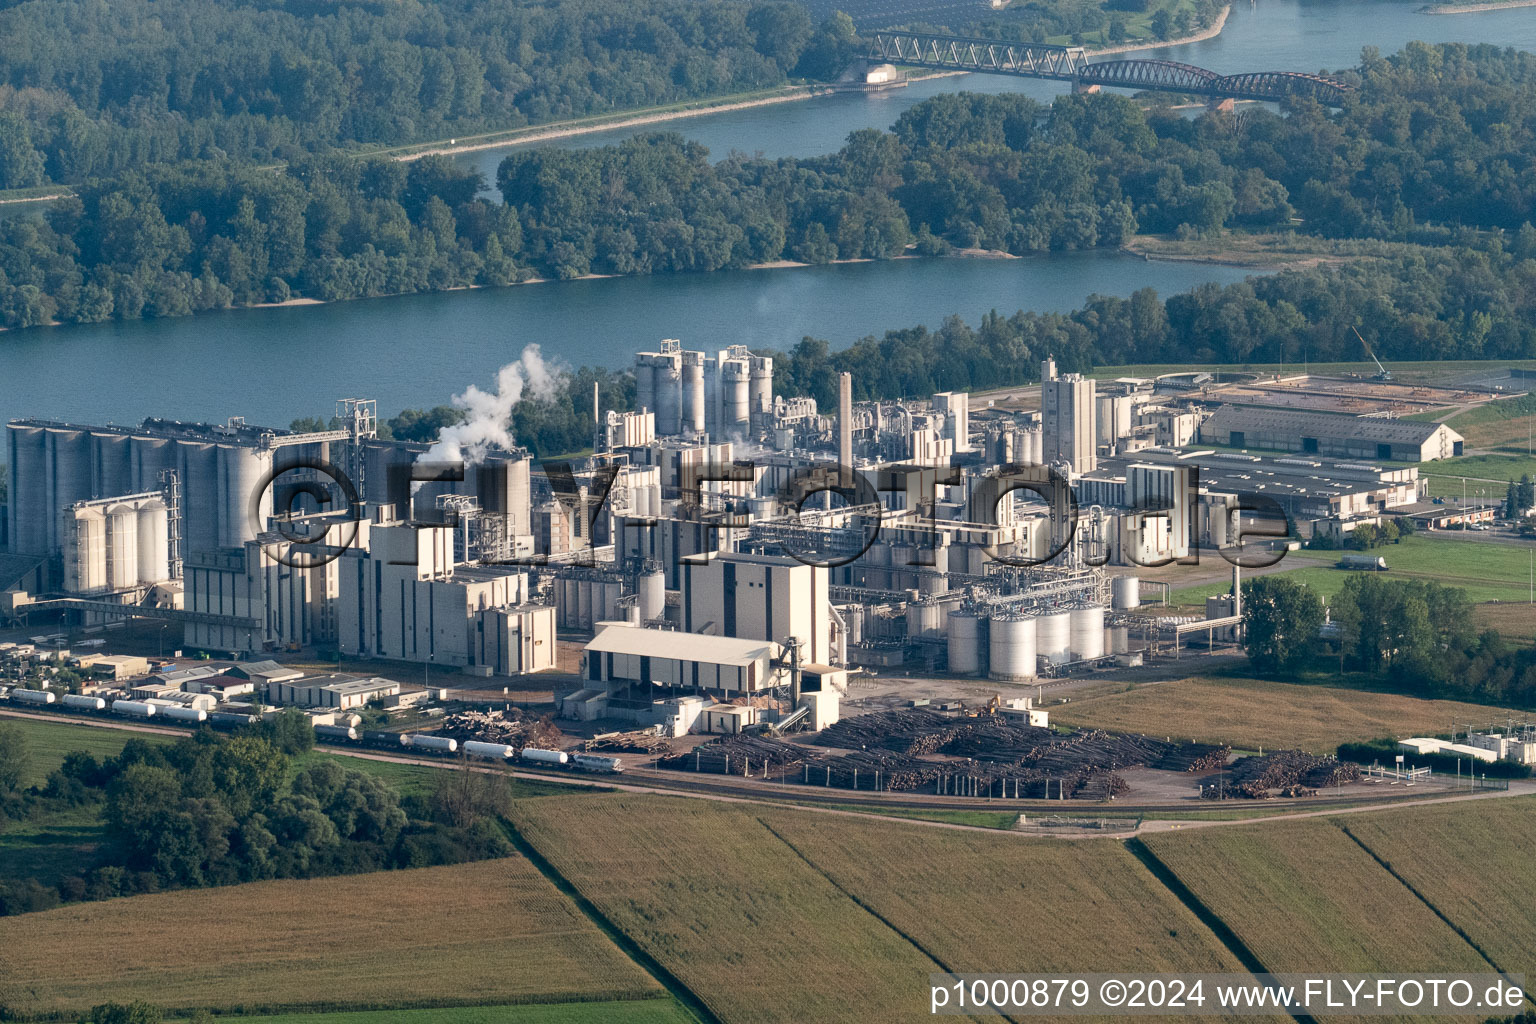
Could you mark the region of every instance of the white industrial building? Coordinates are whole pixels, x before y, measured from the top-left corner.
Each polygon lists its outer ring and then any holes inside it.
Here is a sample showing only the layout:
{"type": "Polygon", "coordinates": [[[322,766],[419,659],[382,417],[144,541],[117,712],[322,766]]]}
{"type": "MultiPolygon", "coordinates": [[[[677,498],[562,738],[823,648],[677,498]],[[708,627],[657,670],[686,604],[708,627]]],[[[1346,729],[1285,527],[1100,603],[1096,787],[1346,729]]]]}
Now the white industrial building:
{"type": "Polygon", "coordinates": [[[799,643],[799,657],[802,662],[829,663],[833,660],[833,615],[828,594],[829,569],[806,564],[789,557],[723,552],[684,558],[681,579],[684,632],[785,644],[792,639],[799,643]]]}
{"type": "Polygon", "coordinates": [[[1293,452],[1337,458],[1408,462],[1423,462],[1463,455],[1464,438],[1445,424],[1369,415],[1355,415],[1228,404],[1221,407],[1200,425],[1199,442],[1242,449],[1251,448],[1293,452]]]}
{"type": "Polygon", "coordinates": [[[1096,468],[1097,452],[1096,432],[1095,381],[1078,374],[1058,375],[1054,359],[1046,359],[1042,365],[1042,415],[1044,450],[1043,463],[1065,462],[1074,474],[1089,474],[1096,468]]]}

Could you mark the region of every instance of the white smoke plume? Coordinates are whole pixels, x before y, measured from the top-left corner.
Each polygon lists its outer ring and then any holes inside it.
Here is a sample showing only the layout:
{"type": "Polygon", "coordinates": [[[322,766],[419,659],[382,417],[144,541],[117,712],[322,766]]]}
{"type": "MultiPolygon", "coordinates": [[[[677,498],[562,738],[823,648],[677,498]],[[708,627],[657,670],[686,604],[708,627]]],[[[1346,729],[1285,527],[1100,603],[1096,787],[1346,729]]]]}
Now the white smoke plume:
{"type": "Polygon", "coordinates": [[[418,461],[423,462],[460,462],[477,464],[483,461],[488,450],[494,447],[511,448],[516,442],[511,430],[513,409],[523,398],[548,399],[554,397],[563,373],[545,362],[538,344],[529,344],[523,350],[519,359],[502,367],[497,373],[495,393],[489,393],[472,384],[452,399],[452,404],[466,413],[465,421],[442,429],[436,442],[418,461]]]}

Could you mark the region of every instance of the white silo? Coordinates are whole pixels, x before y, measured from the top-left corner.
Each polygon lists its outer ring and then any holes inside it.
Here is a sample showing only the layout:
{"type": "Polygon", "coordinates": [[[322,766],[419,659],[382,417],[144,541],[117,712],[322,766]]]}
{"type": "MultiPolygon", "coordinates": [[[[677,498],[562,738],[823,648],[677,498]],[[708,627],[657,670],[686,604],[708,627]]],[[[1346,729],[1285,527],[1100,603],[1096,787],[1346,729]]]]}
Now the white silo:
{"type": "Polygon", "coordinates": [[[660,354],[657,358],[654,377],[656,392],[656,433],[660,436],[674,436],[682,433],[682,366],[680,352],[673,351],[660,354]]]}
{"type": "Polygon", "coordinates": [[[640,573],[637,579],[637,602],[641,623],[661,619],[665,613],[665,576],[659,569],[640,573]]]}
{"type": "Polygon", "coordinates": [[[933,602],[918,601],[908,604],[906,611],[907,635],[909,639],[930,638],[943,635],[943,616],[941,606],[933,602]]]}
{"type": "Polygon", "coordinates": [[[722,407],[720,433],[726,436],[736,433],[745,434],[750,431],[750,371],[746,360],[731,359],[723,362],[721,369],[721,397],[722,407]]]}
{"type": "Polygon", "coordinates": [[[1028,429],[1020,433],[1015,448],[1016,459],[1019,463],[1027,465],[1043,465],[1043,432],[1038,429],[1028,429]]]}
{"type": "Polygon", "coordinates": [[[1037,621],[1037,649],[1039,656],[1047,659],[1053,664],[1063,664],[1070,660],[1071,644],[1071,612],[1061,611],[1040,616],[1037,621]]]}
{"type": "Polygon", "coordinates": [[[118,504],[109,509],[106,516],[108,584],[112,590],[126,590],[134,587],[138,581],[138,516],[136,508],[128,504],[118,504]]]}
{"type": "Polygon", "coordinates": [[[1104,610],[1102,606],[1095,605],[1075,609],[1071,612],[1070,641],[1071,652],[1075,660],[1093,660],[1103,657],[1105,653],[1105,639],[1104,610]]]}
{"type": "Polygon", "coordinates": [[[1112,626],[1107,629],[1109,654],[1124,655],[1129,649],[1129,632],[1127,626],[1112,626]]]}
{"type": "Polygon", "coordinates": [[[973,612],[965,610],[957,610],[950,613],[947,624],[948,656],[949,671],[953,674],[974,675],[982,672],[982,656],[986,621],[973,612]]]}
{"type": "Polygon", "coordinates": [[[242,446],[222,445],[217,448],[218,469],[221,488],[218,516],[218,542],[221,547],[239,547],[265,529],[271,510],[271,487],[263,487],[263,479],[271,462],[270,453],[242,446]]]}
{"type": "Polygon", "coordinates": [[[88,592],[105,589],[109,583],[108,563],[107,522],[104,512],[97,506],[73,511],[65,517],[67,527],[64,548],[65,589],[70,592],[88,592]]]}
{"type": "Polygon", "coordinates": [[[990,623],[990,679],[1018,681],[1032,679],[1037,676],[1037,640],[1039,619],[1020,616],[993,617],[990,623]]]}
{"type": "Polygon", "coordinates": [[[142,503],[137,512],[137,541],[138,563],[137,573],[140,584],[147,584],[169,579],[168,522],[168,511],[161,501],[153,499],[142,503]]]}
{"type": "Polygon", "coordinates": [[[749,391],[749,414],[755,419],[771,412],[773,403],[773,361],[771,357],[751,356],[749,363],[750,382],[749,391]]]}
{"type": "Polygon", "coordinates": [[[683,350],[681,368],[681,433],[703,433],[707,428],[704,364],[705,357],[703,352],[683,350]]]}
{"type": "Polygon", "coordinates": [[[1139,589],[1140,582],[1137,576],[1118,576],[1111,579],[1112,606],[1118,610],[1132,609],[1140,606],[1139,589]]]}

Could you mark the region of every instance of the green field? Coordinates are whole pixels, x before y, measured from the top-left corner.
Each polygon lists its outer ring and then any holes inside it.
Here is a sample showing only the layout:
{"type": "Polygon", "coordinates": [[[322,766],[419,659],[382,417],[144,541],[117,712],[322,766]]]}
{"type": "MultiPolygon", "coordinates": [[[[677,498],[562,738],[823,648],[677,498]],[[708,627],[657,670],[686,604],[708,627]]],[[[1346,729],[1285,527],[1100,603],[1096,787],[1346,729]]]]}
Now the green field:
{"type": "Polygon", "coordinates": [[[628,1024],[693,1024],[697,1020],[673,999],[636,1000],[418,1009],[408,1010],[331,1012],[244,1016],[237,1018],[250,1024],[600,1024],[620,1020],[628,1024]]]}
{"type": "Polygon", "coordinates": [[[1536,891],[1536,860],[1530,853],[1536,846],[1536,798],[1513,798],[1478,802],[1474,811],[1464,805],[1422,808],[1391,815],[1348,816],[1336,819],[1337,824],[1384,862],[1431,905],[1445,915],[1478,948],[1503,970],[1530,975],[1536,968],[1536,915],[1532,909],[1532,893],[1536,891]]]}
{"type": "MultiPolygon", "coordinates": [[[[516,802],[511,815],[520,835],[592,905],[690,990],[714,1014],[730,1022],[816,1021],[820,1022],[913,1019],[925,1010],[926,977],[941,969],[931,957],[840,892],[824,875],[801,859],[745,808],[710,801],[611,794],[516,802]]],[[[835,828],[831,815],[814,819],[835,828]]]]}
{"type": "Polygon", "coordinates": [[[25,785],[41,785],[52,772],[60,766],[68,752],[83,751],[99,758],[115,757],[129,739],[137,737],[151,743],[172,743],[177,737],[153,733],[132,732],[127,730],[7,716],[0,718],[0,724],[13,723],[21,729],[26,742],[28,761],[25,779],[25,785]]]}
{"type": "Polygon", "coordinates": [[[5,919],[6,947],[0,953],[0,1004],[13,1015],[72,1014],[104,1001],[146,1000],[171,1011],[270,1012],[569,1002],[573,1000],[665,1000],[665,992],[524,858],[508,858],[462,865],[299,881],[275,881],[83,903],[5,919]]]}
{"type": "Polygon", "coordinates": [[[1003,837],[918,826],[789,813],[767,813],[762,820],[828,878],[954,972],[1040,972],[1080,970],[1166,972],[1225,972],[1241,970],[1240,962],[1118,841],[1100,839],[1063,843],[1052,839],[1003,837]]]}
{"type": "MultiPolygon", "coordinates": [[[[1433,536],[1414,535],[1370,551],[1386,559],[1389,579],[1411,578],[1426,580],[1464,589],[1473,603],[1497,601],[1525,603],[1530,598],[1530,546],[1468,539],[1440,534],[1433,536]]],[[[1347,551],[1302,550],[1288,553],[1283,564],[1297,567],[1284,570],[1284,574],[1315,589],[1325,600],[1334,596],[1354,573],[1334,566],[1347,551]]],[[[1172,590],[1170,600],[1172,604],[1202,606],[1206,597],[1230,592],[1230,583],[1224,582],[1172,590]]]]}
{"type": "Polygon", "coordinates": [[[1195,677],[1138,686],[1128,691],[1080,699],[1052,710],[1053,719],[1062,724],[1201,742],[1226,743],[1243,750],[1297,748],[1321,754],[1332,753],[1340,743],[1390,737],[1447,733],[1453,724],[1502,722],[1507,713],[1503,708],[1452,701],[1432,700],[1324,685],[1305,685],[1240,677],[1195,677]]]}
{"type": "Polygon", "coordinates": [[[1308,820],[1216,827],[1150,835],[1141,840],[1143,846],[1235,934],[1245,947],[1271,972],[1325,971],[1345,973],[1487,971],[1487,962],[1459,935],[1330,820],[1308,820]]]}

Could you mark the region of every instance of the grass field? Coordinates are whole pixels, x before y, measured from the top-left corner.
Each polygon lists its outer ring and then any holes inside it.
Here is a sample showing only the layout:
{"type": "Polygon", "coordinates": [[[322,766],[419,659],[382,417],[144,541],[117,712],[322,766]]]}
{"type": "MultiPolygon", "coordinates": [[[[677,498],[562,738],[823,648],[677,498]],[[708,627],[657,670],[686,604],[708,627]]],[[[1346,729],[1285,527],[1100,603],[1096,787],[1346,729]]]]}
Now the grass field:
{"type": "Polygon", "coordinates": [[[1479,498],[1502,501],[1508,480],[1517,480],[1526,473],[1536,478],[1536,458],[1523,454],[1489,454],[1464,456],[1420,464],[1420,475],[1428,479],[1430,496],[1461,497],[1463,493],[1462,478],[1466,478],[1465,494],[1470,499],[1479,498]]]}
{"type": "Polygon", "coordinates": [[[913,1019],[926,1011],[926,979],[938,966],[912,944],[837,890],[823,875],[800,859],[747,810],[711,801],[613,794],[517,802],[511,815],[520,834],[596,908],[683,983],[719,1018],[734,1023],[798,1020],[823,1022],[913,1019]]]}
{"type": "Polygon", "coordinates": [[[1488,965],[1475,950],[1328,818],[1155,834],[1144,838],[1142,844],[1271,971],[1326,971],[1343,973],[1488,971],[1488,965]]]}
{"type": "Polygon", "coordinates": [[[172,743],[177,737],[172,736],[7,716],[0,718],[0,724],[14,724],[20,728],[25,739],[28,755],[28,762],[24,781],[26,785],[40,785],[61,764],[69,752],[84,751],[100,758],[116,756],[129,738],[138,737],[152,743],[172,743]]]}
{"type": "Polygon", "coordinates": [[[1367,848],[1467,936],[1469,940],[1503,970],[1529,974],[1536,969],[1536,915],[1532,909],[1532,893],[1536,891],[1536,860],[1530,853],[1536,846],[1536,798],[1484,800],[1471,805],[1427,807],[1390,815],[1341,816],[1336,823],[1367,848]]]}
{"type": "Polygon", "coordinates": [[[110,997],[120,1003],[140,999],[174,1011],[203,1007],[232,1012],[377,1008],[664,997],[661,987],[629,959],[525,859],[513,858],[454,866],[313,880],[263,882],[217,889],[182,891],[82,904],[7,919],[0,959],[0,1001],[12,1014],[76,1013],[110,997]]]}
{"type": "MultiPolygon", "coordinates": [[[[1384,557],[1390,569],[1386,575],[1392,579],[1422,579],[1464,589],[1472,602],[1527,602],[1530,594],[1530,550],[1528,545],[1498,543],[1439,534],[1432,536],[1415,535],[1373,550],[1371,554],[1384,557]]],[[[1310,586],[1326,599],[1339,592],[1354,573],[1334,566],[1346,551],[1321,551],[1304,550],[1290,553],[1283,564],[1297,567],[1284,570],[1284,575],[1310,586]]],[[[1173,604],[1202,606],[1206,597],[1231,591],[1229,582],[1175,589],[1169,598],[1173,604]]]]}
{"type": "Polygon", "coordinates": [[[696,1019],[671,998],[641,1000],[558,1003],[378,1011],[364,1011],[243,1016],[238,1019],[251,1024],[603,1024],[621,1019],[626,1024],[692,1024],[696,1019]]]}
{"type": "Polygon", "coordinates": [[[1529,448],[1536,412],[1536,395],[1526,395],[1487,403],[1456,415],[1446,420],[1447,425],[1464,436],[1467,448],[1489,448],[1505,445],[1524,450],[1529,448]]]}
{"type": "Polygon", "coordinates": [[[1119,732],[1227,743],[1242,749],[1289,747],[1330,754],[1341,742],[1448,732],[1452,723],[1484,723],[1505,718],[1505,709],[1452,701],[1425,700],[1376,692],[1244,678],[1192,678],[1139,686],[1126,692],[1079,700],[1052,709],[1053,720],[1062,724],[1097,727],[1119,732]]]}
{"type": "Polygon", "coordinates": [[[835,883],[955,972],[1039,972],[1064,971],[1223,972],[1241,970],[1239,962],[1119,841],[1096,839],[1069,843],[1046,839],[1027,839],[771,811],[761,819],[835,883]]]}

